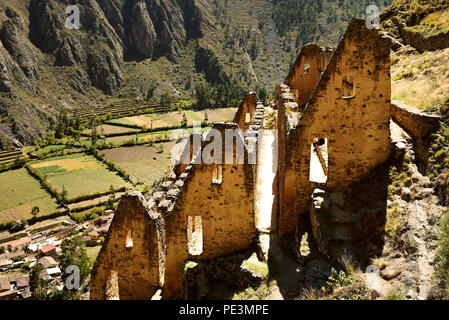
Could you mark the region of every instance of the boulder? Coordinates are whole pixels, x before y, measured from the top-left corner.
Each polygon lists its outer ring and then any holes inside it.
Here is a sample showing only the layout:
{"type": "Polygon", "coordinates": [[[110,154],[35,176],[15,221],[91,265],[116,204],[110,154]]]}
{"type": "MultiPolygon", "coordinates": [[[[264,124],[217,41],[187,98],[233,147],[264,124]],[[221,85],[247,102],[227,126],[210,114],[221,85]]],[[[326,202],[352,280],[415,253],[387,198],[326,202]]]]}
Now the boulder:
{"type": "Polygon", "coordinates": [[[403,266],[400,265],[390,264],[380,272],[381,277],[385,280],[391,280],[399,276],[403,270],[404,269],[403,266]]]}

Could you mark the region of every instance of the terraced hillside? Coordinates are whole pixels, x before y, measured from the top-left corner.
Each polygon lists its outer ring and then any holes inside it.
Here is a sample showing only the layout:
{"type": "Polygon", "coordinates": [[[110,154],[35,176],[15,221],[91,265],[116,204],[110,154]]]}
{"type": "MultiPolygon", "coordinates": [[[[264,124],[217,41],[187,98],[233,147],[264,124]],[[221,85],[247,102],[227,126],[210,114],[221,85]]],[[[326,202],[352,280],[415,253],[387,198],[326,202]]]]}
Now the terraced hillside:
{"type": "MultiPolygon", "coordinates": [[[[270,92],[284,77],[299,48],[309,40],[335,46],[350,17],[365,16],[365,2],[355,2],[350,0],[302,1],[280,0],[166,0],[168,5],[161,7],[159,1],[147,0],[138,2],[113,0],[87,0],[78,3],[82,13],[80,30],[68,30],[63,26],[66,18],[65,7],[72,3],[66,0],[56,1],[20,0],[14,1],[0,0],[0,120],[0,149],[12,147],[12,138],[28,145],[45,137],[51,122],[55,123],[57,111],[63,109],[79,116],[84,123],[94,114],[112,118],[147,112],[147,108],[183,100],[189,103],[195,102],[197,87],[205,81],[211,90],[210,103],[219,106],[238,105],[244,92],[264,88],[270,92]],[[160,21],[154,13],[159,11],[169,20],[160,21]],[[168,27],[168,31],[160,27],[165,23],[168,27]],[[149,26],[152,21],[154,30],[149,26]]],[[[381,7],[390,1],[373,1],[381,7]]]]}

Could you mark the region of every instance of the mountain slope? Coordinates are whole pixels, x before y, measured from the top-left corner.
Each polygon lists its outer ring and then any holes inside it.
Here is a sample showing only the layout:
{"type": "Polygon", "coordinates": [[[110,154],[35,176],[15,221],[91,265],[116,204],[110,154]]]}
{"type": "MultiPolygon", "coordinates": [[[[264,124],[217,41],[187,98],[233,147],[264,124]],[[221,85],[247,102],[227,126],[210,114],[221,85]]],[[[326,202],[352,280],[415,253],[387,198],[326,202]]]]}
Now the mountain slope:
{"type": "MultiPolygon", "coordinates": [[[[56,121],[56,115],[61,109],[71,112],[78,109],[92,110],[118,103],[141,104],[150,101],[158,103],[161,96],[167,95],[187,100],[194,100],[197,85],[204,83],[209,92],[209,104],[222,105],[237,104],[244,91],[254,91],[262,86],[271,91],[284,78],[299,49],[308,41],[316,41],[323,45],[336,45],[351,16],[364,17],[366,1],[342,0],[311,1],[267,0],[51,0],[0,0],[0,148],[5,148],[18,141],[28,144],[45,137],[51,121],[56,121]],[[81,30],[65,29],[66,7],[74,4],[80,8],[81,30]]],[[[390,1],[378,0],[379,7],[390,1]]]]}

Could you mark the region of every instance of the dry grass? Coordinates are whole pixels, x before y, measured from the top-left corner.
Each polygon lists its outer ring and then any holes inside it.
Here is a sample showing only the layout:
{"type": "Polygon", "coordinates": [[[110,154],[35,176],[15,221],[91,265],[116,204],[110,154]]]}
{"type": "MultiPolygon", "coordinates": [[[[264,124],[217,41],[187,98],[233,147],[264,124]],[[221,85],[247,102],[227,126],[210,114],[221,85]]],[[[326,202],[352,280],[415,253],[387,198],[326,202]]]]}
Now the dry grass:
{"type": "Polygon", "coordinates": [[[449,56],[449,49],[446,49],[433,52],[428,52],[407,56],[399,56],[393,54],[392,59],[393,63],[392,70],[392,99],[400,101],[419,110],[427,110],[432,107],[440,100],[443,95],[449,91],[449,64],[447,63],[449,56]]]}

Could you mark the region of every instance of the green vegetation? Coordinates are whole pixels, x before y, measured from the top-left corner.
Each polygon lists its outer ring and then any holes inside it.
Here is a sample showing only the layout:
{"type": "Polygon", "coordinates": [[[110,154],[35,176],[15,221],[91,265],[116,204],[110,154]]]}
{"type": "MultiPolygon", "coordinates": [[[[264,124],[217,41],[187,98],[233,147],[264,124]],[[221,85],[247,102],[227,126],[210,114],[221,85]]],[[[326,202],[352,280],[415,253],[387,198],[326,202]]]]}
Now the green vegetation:
{"type": "Polygon", "coordinates": [[[399,288],[394,288],[389,291],[385,297],[382,298],[385,300],[406,300],[406,293],[403,289],[399,288]]]}
{"type": "Polygon", "coordinates": [[[87,221],[96,219],[103,215],[104,210],[100,207],[94,207],[94,208],[80,212],[71,212],[70,215],[71,218],[79,223],[82,223],[87,221]]]}
{"type": "Polygon", "coordinates": [[[268,283],[264,281],[257,287],[256,288],[250,287],[240,292],[235,293],[232,298],[232,300],[264,300],[271,294],[271,290],[270,288],[276,284],[276,280],[272,280],[272,281],[268,283]]]}
{"type": "Polygon", "coordinates": [[[157,144],[165,153],[160,153],[158,147],[154,146],[140,146],[103,150],[102,153],[107,160],[116,163],[118,168],[120,168],[128,174],[131,181],[135,184],[139,184],[139,183],[147,185],[153,184],[154,181],[160,179],[167,171],[172,166],[172,162],[168,156],[175,142],[157,144]]]}
{"type": "Polygon", "coordinates": [[[440,225],[440,231],[438,245],[438,249],[436,259],[436,275],[443,292],[443,296],[448,299],[449,295],[449,212],[445,212],[445,213],[441,220],[440,225]]]}
{"type": "Polygon", "coordinates": [[[321,42],[325,41],[327,45],[336,41],[346,28],[346,26],[352,17],[366,17],[366,8],[370,5],[375,4],[380,8],[388,6],[392,1],[386,0],[380,0],[376,1],[368,0],[329,0],[325,1],[321,0],[273,0],[274,6],[273,17],[280,35],[285,35],[289,32],[295,30],[297,35],[295,42],[297,47],[302,46],[308,43],[317,41],[321,42]]]}
{"type": "Polygon", "coordinates": [[[30,172],[37,176],[48,189],[53,194],[60,200],[62,200],[62,192],[64,188],[67,190],[67,195],[69,202],[74,202],[74,200],[86,199],[92,196],[108,193],[110,185],[114,185],[117,190],[129,186],[124,180],[114,172],[108,169],[108,167],[94,158],[84,154],[74,154],[66,156],[57,157],[40,161],[31,162],[27,167],[30,172]]]}
{"type": "Polygon", "coordinates": [[[0,173],[0,192],[2,195],[2,200],[0,203],[0,223],[4,223],[12,220],[29,219],[33,217],[32,212],[36,206],[39,210],[39,215],[44,216],[52,214],[58,211],[58,207],[56,201],[47,193],[41,187],[40,183],[28,174],[25,168],[6,172],[0,173]]]}
{"type": "Polygon", "coordinates": [[[88,257],[91,264],[92,265],[94,264],[97,257],[102,247],[100,244],[99,246],[89,247],[86,248],[86,253],[88,257]]]}
{"type": "Polygon", "coordinates": [[[368,288],[364,285],[362,280],[350,274],[346,274],[343,270],[338,271],[331,267],[331,274],[328,281],[326,282],[330,290],[330,294],[332,299],[357,300],[362,300],[366,299],[369,292],[368,288]]]}
{"type": "MultiPolygon", "coordinates": [[[[62,251],[62,254],[60,258],[60,266],[61,270],[66,270],[70,266],[74,266],[78,267],[79,271],[79,285],[82,286],[89,276],[91,271],[92,263],[87,254],[85,245],[83,241],[81,235],[73,238],[63,240],[61,247],[62,251]]],[[[81,292],[78,287],[71,290],[67,289],[67,286],[64,286],[62,295],[67,299],[72,300],[80,299],[81,292]]],[[[70,278],[71,274],[67,274],[63,271],[62,280],[66,283],[70,278]]]]}

